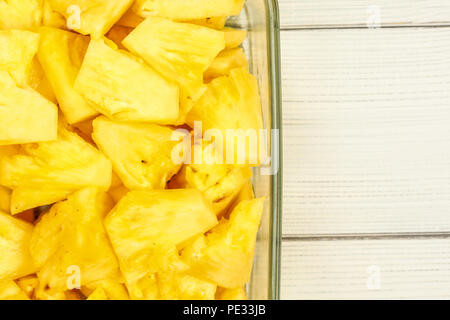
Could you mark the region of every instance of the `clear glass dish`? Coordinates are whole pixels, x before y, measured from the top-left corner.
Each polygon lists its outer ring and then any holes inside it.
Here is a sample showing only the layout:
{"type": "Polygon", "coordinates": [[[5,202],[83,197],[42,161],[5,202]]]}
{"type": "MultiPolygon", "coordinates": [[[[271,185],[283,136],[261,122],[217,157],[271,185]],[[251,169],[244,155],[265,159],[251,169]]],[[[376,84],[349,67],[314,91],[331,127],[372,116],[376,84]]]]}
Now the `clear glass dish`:
{"type": "Polygon", "coordinates": [[[281,191],[282,185],[281,136],[281,92],[280,69],[279,20],[278,4],[276,0],[247,0],[243,11],[240,16],[231,18],[226,24],[229,26],[248,30],[248,37],[243,46],[249,59],[250,70],[257,79],[259,84],[262,102],[264,126],[267,131],[267,144],[271,157],[271,164],[254,170],[253,186],[257,197],[266,197],[267,199],[263,218],[255,249],[255,257],[252,278],[248,286],[249,299],[254,300],[279,299],[280,273],[281,229],[281,191]]]}

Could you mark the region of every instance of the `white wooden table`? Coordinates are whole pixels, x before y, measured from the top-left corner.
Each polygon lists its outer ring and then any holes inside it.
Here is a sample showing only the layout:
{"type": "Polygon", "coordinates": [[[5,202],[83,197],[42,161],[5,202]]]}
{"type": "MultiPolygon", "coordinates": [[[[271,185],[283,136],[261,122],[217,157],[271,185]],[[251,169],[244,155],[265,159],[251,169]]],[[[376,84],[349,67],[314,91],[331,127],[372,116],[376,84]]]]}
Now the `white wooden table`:
{"type": "Polygon", "coordinates": [[[450,0],[279,0],[282,29],[283,115],[284,137],[284,203],[283,218],[282,299],[401,298],[450,298],[450,0]]]}

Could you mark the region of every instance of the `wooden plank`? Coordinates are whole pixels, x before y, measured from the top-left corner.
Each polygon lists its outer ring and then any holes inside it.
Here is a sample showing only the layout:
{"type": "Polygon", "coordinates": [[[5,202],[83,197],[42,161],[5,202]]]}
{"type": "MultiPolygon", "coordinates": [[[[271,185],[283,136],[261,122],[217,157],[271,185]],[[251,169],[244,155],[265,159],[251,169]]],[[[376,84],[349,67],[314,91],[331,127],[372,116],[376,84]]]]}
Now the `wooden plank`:
{"type": "Polygon", "coordinates": [[[437,25],[450,24],[450,2],[446,0],[344,0],[338,1],[334,0],[279,0],[281,22],[282,28],[307,28],[328,27],[361,26],[373,25],[379,22],[383,26],[422,25],[437,25]]]}
{"type": "Polygon", "coordinates": [[[282,48],[284,147],[284,235],[352,233],[425,232],[450,231],[450,120],[450,28],[371,29],[307,30],[282,32],[282,48]]]}
{"type": "Polygon", "coordinates": [[[450,239],[408,239],[406,240],[362,240],[284,242],[283,246],[281,299],[450,299],[450,239]]]}

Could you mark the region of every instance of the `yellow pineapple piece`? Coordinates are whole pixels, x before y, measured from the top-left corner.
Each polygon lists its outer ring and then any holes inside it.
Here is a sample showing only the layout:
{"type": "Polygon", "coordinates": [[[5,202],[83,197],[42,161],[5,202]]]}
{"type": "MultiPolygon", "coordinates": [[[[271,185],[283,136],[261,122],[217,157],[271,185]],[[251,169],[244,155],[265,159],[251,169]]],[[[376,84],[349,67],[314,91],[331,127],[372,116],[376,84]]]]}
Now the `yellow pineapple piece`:
{"type": "Polygon", "coordinates": [[[69,131],[61,124],[59,130],[59,136],[57,141],[23,145],[21,154],[0,158],[0,184],[13,190],[11,208],[13,214],[32,208],[52,203],[64,199],[69,193],[88,186],[95,186],[107,191],[111,184],[112,167],[111,163],[104,155],[73,132],[69,131]]]}
{"type": "Polygon", "coordinates": [[[110,189],[108,192],[111,197],[116,204],[118,202],[130,191],[123,185],[116,187],[110,189]]]}
{"type": "Polygon", "coordinates": [[[231,70],[229,76],[224,76],[216,78],[208,84],[208,89],[191,110],[187,116],[187,124],[193,127],[195,121],[201,121],[203,131],[212,130],[220,130],[223,138],[224,154],[227,158],[225,163],[232,164],[243,164],[256,165],[260,163],[259,154],[261,153],[260,146],[260,131],[263,127],[262,120],[261,104],[257,81],[245,68],[237,68],[231,70]]]}
{"type": "Polygon", "coordinates": [[[216,300],[246,300],[248,299],[246,293],[245,288],[243,287],[232,289],[223,288],[219,287],[218,289],[217,287],[216,297],[215,295],[216,300]]]}
{"type": "Polygon", "coordinates": [[[39,280],[35,274],[31,275],[30,275],[17,279],[16,282],[17,284],[22,290],[30,299],[33,298],[35,290],[36,290],[39,284],[39,280]]]}
{"type": "Polygon", "coordinates": [[[217,224],[217,220],[208,203],[199,191],[192,189],[172,190],[131,191],[123,198],[118,203],[105,220],[106,229],[120,263],[121,269],[126,279],[131,298],[155,298],[157,294],[154,287],[155,281],[154,272],[185,271],[187,266],[181,261],[175,246],[180,243],[198,234],[204,233],[217,224]]]}
{"type": "Polygon", "coordinates": [[[229,16],[238,15],[242,9],[245,0],[220,0],[216,1],[208,0],[156,0],[137,0],[133,6],[133,10],[143,17],[154,16],[164,17],[175,20],[183,20],[198,19],[212,17],[229,16]]]}
{"type": "Polygon", "coordinates": [[[178,87],[164,79],[152,69],[136,58],[124,51],[119,51],[110,40],[107,45],[103,39],[91,41],[80,71],[75,83],[75,88],[94,105],[97,110],[111,118],[121,121],[144,121],[165,124],[175,123],[179,114],[179,94],[178,87]]]}
{"type": "Polygon", "coordinates": [[[20,30],[2,30],[0,33],[0,46],[2,49],[0,52],[0,70],[7,71],[20,86],[25,86],[30,83],[33,66],[33,59],[37,52],[39,43],[39,34],[33,32],[20,30]]]}
{"type": "Polygon", "coordinates": [[[86,100],[76,91],[73,86],[83,60],[89,42],[89,38],[71,32],[49,27],[41,27],[40,32],[41,37],[38,54],[39,60],[53,89],[62,111],[69,124],[80,122],[95,116],[98,112],[90,106],[86,100]]]}
{"type": "Polygon", "coordinates": [[[73,296],[74,296],[69,290],[59,289],[47,288],[40,286],[38,286],[35,291],[34,293],[33,300],[75,300],[73,296]]]}
{"type": "Polygon", "coordinates": [[[185,22],[194,24],[214,29],[219,30],[223,29],[228,18],[227,16],[222,16],[224,17],[210,17],[199,19],[189,20],[185,21],[185,22]]]}
{"type": "Polygon", "coordinates": [[[247,200],[251,200],[255,198],[253,187],[253,186],[250,180],[248,181],[247,181],[239,192],[232,204],[228,210],[230,214],[238,204],[242,201],[247,200]]]}
{"type": "Polygon", "coordinates": [[[232,69],[239,68],[244,68],[248,71],[248,62],[245,54],[242,48],[236,48],[234,49],[226,50],[221,52],[214,60],[208,69],[204,72],[204,81],[209,82],[215,78],[228,75],[232,69]]]}
{"type": "Polygon", "coordinates": [[[226,49],[232,49],[238,47],[242,44],[245,39],[247,35],[247,31],[245,30],[230,28],[228,28],[228,27],[221,30],[224,32],[225,36],[226,49]]]}
{"type": "Polygon", "coordinates": [[[182,256],[191,267],[189,272],[193,275],[212,281],[222,287],[231,289],[244,286],[250,279],[257,232],[259,227],[264,204],[264,197],[259,199],[243,201],[236,207],[230,216],[229,220],[223,219],[218,226],[213,229],[205,236],[201,236],[194,242],[183,249],[182,256]]]}
{"type": "MultiPolygon", "coordinates": [[[[124,46],[132,52],[140,56],[149,64],[167,78],[176,82],[180,85],[182,98],[184,97],[188,100],[194,101],[199,98],[204,91],[203,78],[203,73],[208,67],[220,51],[224,49],[225,45],[224,33],[219,31],[192,24],[175,22],[163,18],[150,17],[143,22],[126,37],[122,42],[124,46]]],[[[183,105],[183,98],[181,102],[183,105]]]]}
{"type": "Polygon", "coordinates": [[[97,145],[112,162],[113,168],[128,189],[164,189],[168,180],[177,173],[181,165],[173,162],[171,156],[172,150],[179,143],[176,141],[171,141],[174,132],[170,128],[157,125],[132,123],[116,122],[109,120],[105,117],[99,117],[93,121],[94,132],[93,138],[97,145]]]}
{"type": "Polygon", "coordinates": [[[0,280],[0,300],[29,300],[29,298],[14,281],[10,280],[0,280]]]}
{"type": "Polygon", "coordinates": [[[120,18],[129,8],[132,4],[133,0],[57,0],[50,0],[50,4],[53,10],[55,10],[67,18],[67,27],[70,29],[75,30],[82,34],[90,35],[94,38],[98,38],[104,35],[120,18]]]}
{"type": "Polygon", "coordinates": [[[0,0],[0,29],[32,29],[40,25],[42,18],[42,0],[0,0]]]}
{"type": "Polygon", "coordinates": [[[0,71],[0,107],[0,145],[7,145],[34,142],[55,140],[57,137],[57,107],[52,103],[30,88],[20,88],[6,71],[0,71]]]}
{"type": "Polygon", "coordinates": [[[0,256],[0,279],[15,279],[34,273],[36,269],[28,249],[29,248],[30,240],[33,229],[32,225],[18,219],[17,219],[6,213],[0,212],[0,252],[3,252],[0,256]]]}
{"type": "Polygon", "coordinates": [[[42,25],[55,28],[64,29],[67,27],[65,17],[59,13],[54,10],[51,6],[51,1],[53,0],[43,0],[43,10],[42,21],[42,25]]]}
{"type": "Polygon", "coordinates": [[[119,20],[116,24],[116,25],[121,26],[132,28],[134,28],[138,26],[143,20],[144,22],[144,18],[138,15],[133,9],[133,7],[131,7],[119,20]]]}
{"type": "Polygon", "coordinates": [[[161,300],[214,300],[217,285],[211,282],[200,279],[186,274],[175,273],[161,273],[157,274],[158,286],[161,300]]]}
{"type": "Polygon", "coordinates": [[[129,296],[127,291],[124,285],[116,280],[107,279],[101,281],[90,284],[85,287],[81,289],[84,294],[90,298],[90,297],[96,290],[100,289],[99,294],[105,294],[107,298],[102,300],[129,300],[129,296]]]}
{"type": "Polygon", "coordinates": [[[55,204],[50,210],[42,216],[35,227],[31,238],[30,251],[35,262],[39,267],[38,276],[40,280],[40,286],[59,289],[67,289],[70,282],[69,276],[76,277],[79,271],[79,286],[105,279],[114,279],[120,277],[117,261],[110,244],[103,226],[103,219],[113,206],[112,201],[107,194],[96,188],[85,188],[69,196],[67,200],[55,204]]]}

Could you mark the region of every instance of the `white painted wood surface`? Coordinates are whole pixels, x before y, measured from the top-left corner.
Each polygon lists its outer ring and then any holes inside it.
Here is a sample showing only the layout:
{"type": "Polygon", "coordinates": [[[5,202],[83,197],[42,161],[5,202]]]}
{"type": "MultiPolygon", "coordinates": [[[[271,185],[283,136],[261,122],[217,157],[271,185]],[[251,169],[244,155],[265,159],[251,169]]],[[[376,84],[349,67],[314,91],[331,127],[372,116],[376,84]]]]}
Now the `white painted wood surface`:
{"type": "Polygon", "coordinates": [[[450,298],[450,238],[446,238],[450,231],[450,28],[442,25],[450,25],[450,1],[438,0],[425,1],[413,0],[382,1],[352,0],[280,0],[282,35],[284,158],[283,247],[281,295],[283,299],[414,298],[450,298]],[[382,26],[403,26],[398,28],[365,29],[369,4],[379,6],[382,26]],[[381,271],[381,288],[375,291],[366,287],[369,266],[378,266],[381,271]],[[330,240],[337,236],[341,240],[330,240]]]}

